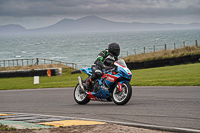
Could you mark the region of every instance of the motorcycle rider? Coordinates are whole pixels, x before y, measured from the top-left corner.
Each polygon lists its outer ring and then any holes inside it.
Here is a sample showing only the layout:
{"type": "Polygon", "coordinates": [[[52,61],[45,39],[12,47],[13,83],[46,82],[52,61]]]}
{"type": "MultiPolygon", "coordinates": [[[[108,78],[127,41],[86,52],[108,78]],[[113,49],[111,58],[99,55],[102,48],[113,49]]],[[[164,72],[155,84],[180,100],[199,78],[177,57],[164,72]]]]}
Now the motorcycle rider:
{"type": "Polygon", "coordinates": [[[120,53],[120,48],[119,44],[115,43],[112,43],[108,45],[108,49],[106,49],[102,51],[98,54],[96,59],[94,63],[91,67],[92,71],[92,75],[90,76],[86,82],[86,89],[91,89],[92,86],[91,85],[92,81],[94,81],[102,76],[102,69],[107,69],[112,68],[113,63],[118,60],[118,57],[120,53]]]}

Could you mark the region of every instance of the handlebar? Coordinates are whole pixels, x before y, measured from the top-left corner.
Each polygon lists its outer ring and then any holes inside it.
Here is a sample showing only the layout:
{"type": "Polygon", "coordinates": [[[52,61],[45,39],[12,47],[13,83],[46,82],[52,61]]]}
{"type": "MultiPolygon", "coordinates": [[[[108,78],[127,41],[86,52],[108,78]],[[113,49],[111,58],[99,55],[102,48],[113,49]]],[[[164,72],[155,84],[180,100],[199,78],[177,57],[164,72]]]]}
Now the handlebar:
{"type": "Polygon", "coordinates": [[[116,68],[118,67],[114,66],[112,67],[108,67],[103,70],[107,72],[107,73],[112,72],[114,71],[115,73],[116,71],[115,72],[116,68]]]}

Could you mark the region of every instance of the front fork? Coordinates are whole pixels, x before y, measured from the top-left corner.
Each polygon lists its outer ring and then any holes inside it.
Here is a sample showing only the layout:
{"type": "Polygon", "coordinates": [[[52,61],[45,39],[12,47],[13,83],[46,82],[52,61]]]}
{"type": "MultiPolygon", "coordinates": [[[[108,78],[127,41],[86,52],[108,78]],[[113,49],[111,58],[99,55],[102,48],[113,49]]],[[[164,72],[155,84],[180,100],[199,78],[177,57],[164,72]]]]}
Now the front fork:
{"type": "Polygon", "coordinates": [[[79,85],[84,92],[85,92],[85,90],[83,86],[82,79],[82,77],[80,75],[78,78],[79,85]]]}
{"type": "Polygon", "coordinates": [[[124,80],[122,81],[118,81],[117,84],[118,89],[121,93],[123,87],[123,83],[127,82],[131,82],[130,81],[124,80]]]}
{"type": "Polygon", "coordinates": [[[122,83],[124,82],[120,81],[122,82],[118,82],[118,89],[121,93],[122,89],[122,83]]]}

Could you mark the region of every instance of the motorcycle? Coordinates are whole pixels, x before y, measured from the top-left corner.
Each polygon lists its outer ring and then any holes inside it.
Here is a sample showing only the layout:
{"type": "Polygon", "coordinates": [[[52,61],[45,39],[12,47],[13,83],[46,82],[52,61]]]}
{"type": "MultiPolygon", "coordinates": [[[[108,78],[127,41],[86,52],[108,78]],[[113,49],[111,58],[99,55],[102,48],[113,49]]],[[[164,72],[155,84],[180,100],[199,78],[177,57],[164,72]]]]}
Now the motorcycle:
{"type": "Polygon", "coordinates": [[[80,70],[88,75],[88,77],[83,81],[80,75],[78,78],[79,83],[76,86],[74,90],[74,98],[77,103],[83,105],[83,104],[87,104],[90,100],[95,101],[101,101],[110,102],[114,101],[115,104],[119,105],[123,105],[127,103],[130,99],[132,95],[132,88],[129,82],[131,81],[132,75],[131,71],[127,68],[125,61],[122,59],[117,60],[119,61],[114,62],[113,66],[111,69],[107,70],[103,69],[103,77],[102,75],[100,79],[95,80],[92,84],[92,88],[88,90],[86,88],[85,84],[88,78],[92,75],[92,71],[91,68],[83,68],[80,70]]]}

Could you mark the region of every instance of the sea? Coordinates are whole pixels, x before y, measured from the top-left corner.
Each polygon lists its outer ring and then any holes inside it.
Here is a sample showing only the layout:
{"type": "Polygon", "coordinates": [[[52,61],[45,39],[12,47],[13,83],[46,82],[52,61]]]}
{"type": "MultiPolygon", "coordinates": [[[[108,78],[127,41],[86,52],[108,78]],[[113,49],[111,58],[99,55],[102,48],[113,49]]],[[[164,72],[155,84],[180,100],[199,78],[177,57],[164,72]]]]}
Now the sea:
{"type": "Polygon", "coordinates": [[[195,39],[200,43],[200,29],[196,29],[192,30],[177,30],[155,31],[115,32],[79,33],[62,33],[56,34],[51,33],[45,34],[46,33],[36,34],[0,34],[0,60],[26,59],[42,58],[60,61],[72,63],[77,63],[77,68],[86,67],[90,67],[96,59],[98,53],[107,48],[109,43],[115,42],[120,45],[121,49],[120,57],[124,57],[131,54],[133,55],[143,53],[145,48],[145,53],[154,51],[154,45],[156,51],[164,49],[166,43],[167,49],[174,49],[174,43],[176,44],[176,48],[183,47],[184,43],[187,46],[195,45],[195,39]]]}

